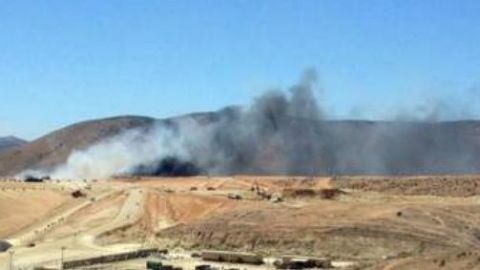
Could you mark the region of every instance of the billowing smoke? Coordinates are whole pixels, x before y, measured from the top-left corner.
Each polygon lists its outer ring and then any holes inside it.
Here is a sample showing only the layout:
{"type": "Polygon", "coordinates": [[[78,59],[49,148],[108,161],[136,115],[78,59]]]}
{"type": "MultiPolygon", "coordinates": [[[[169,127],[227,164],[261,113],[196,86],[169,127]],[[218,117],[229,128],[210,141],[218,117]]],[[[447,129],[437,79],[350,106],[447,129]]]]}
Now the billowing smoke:
{"type": "MultiPolygon", "coordinates": [[[[182,170],[190,174],[196,174],[201,171],[188,167],[191,157],[187,147],[189,143],[189,137],[184,137],[185,134],[192,134],[194,128],[197,128],[197,124],[191,119],[185,119],[176,123],[175,128],[160,123],[156,126],[149,129],[137,129],[129,130],[119,135],[107,139],[83,151],[77,151],[71,154],[65,164],[62,165],[49,172],[42,172],[55,178],[66,179],[91,178],[107,178],[116,175],[136,173],[145,174],[163,174],[159,171],[163,168],[165,175],[182,174],[182,170]]],[[[190,138],[201,139],[194,136],[190,138]]],[[[192,163],[191,166],[195,167],[192,163]]]]}
{"type": "MultiPolygon", "coordinates": [[[[463,173],[480,171],[480,127],[474,122],[407,121],[401,120],[386,122],[352,121],[331,121],[315,97],[315,72],[307,71],[299,83],[286,92],[278,90],[269,91],[257,97],[248,108],[228,107],[207,117],[187,116],[165,121],[161,120],[148,130],[130,130],[101,142],[85,150],[72,153],[65,164],[45,173],[55,178],[71,179],[86,178],[104,178],[121,174],[170,176],[174,175],[219,174],[292,174],[303,175],[364,173],[369,174],[463,173]]],[[[443,108],[436,108],[432,113],[438,114],[443,108]]]]}

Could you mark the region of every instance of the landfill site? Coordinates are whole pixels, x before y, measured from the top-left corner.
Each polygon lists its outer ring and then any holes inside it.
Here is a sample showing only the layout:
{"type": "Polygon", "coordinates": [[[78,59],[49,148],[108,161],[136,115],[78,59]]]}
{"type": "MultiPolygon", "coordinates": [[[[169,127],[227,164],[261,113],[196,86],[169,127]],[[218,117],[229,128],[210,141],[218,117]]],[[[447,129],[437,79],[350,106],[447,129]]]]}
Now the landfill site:
{"type": "Polygon", "coordinates": [[[194,177],[135,177],[104,180],[61,181],[46,178],[35,181],[18,181],[7,179],[0,181],[0,269],[161,269],[165,270],[260,269],[474,269],[480,259],[480,211],[480,177],[470,176],[366,177],[334,177],[324,178],[280,176],[245,176],[217,177],[198,176],[194,177]]]}

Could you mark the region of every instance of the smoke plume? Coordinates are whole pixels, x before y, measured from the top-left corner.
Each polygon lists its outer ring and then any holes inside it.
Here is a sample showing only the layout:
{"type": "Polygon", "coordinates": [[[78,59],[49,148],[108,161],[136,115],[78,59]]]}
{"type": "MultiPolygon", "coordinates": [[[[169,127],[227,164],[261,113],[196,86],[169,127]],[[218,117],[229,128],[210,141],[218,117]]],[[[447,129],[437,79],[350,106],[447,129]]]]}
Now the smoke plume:
{"type": "Polygon", "coordinates": [[[170,176],[174,175],[219,174],[290,174],[303,175],[364,173],[369,174],[463,173],[480,171],[480,127],[474,122],[438,122],[438,117],[446,107],[440,103],[433,109],[423,109],[429,121],[412,121],[410,117],[388,122],[352,121],[332,121],[315,99],[316,77],[314,71],[307,71],[299,82],[287,91],[271,90],[254,99],[251,105],[245,108],[229,107],[203,118],[193,115],[167,120],[160,120],[147,130],[129,130],[117,136],[105,140],[85,150],[72,153],[65,164],[45,173],[55,178],[69,179],[88,178],[105,178],[120,174],[170,176]]]}

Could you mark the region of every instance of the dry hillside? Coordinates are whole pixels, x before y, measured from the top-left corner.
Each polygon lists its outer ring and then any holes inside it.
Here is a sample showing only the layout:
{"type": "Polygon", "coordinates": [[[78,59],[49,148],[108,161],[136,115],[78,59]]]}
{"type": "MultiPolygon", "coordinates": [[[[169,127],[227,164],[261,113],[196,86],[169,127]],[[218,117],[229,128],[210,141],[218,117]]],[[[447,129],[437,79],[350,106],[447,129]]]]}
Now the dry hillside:
{"type": "Polygon", "coordinates": [[[16,137],[12,136],[7,136],[9,137],[0,137],[0,152],[9,150],[13,148],[19,147],[27,143],[26,141],[16,137]]]}
{"type": "Polygon", "coordinates": [[[144,117],[116,117],[106,119],[82,122],[53,132],[34,141],[12,150],[0,153],[0,175],[14,175],[26,169],[43,168],[48,168],[63,163],[74,150],[79,150],[84,149],[106,138],[116,135],[125,130],[135,128],[147,128],[152,125],[155,119],[144,117]]]}

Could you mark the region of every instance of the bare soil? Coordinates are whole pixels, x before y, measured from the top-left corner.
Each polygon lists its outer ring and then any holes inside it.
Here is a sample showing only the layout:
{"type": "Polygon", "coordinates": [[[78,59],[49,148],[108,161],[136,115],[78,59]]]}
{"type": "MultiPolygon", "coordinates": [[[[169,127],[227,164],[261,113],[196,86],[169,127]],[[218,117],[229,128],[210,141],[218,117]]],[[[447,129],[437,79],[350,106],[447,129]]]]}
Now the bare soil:
{"type": "MultiPolygon", "coordinates": [[[[476,192],[477,176],[369,177],[353,177],[335,178],[235,176],[230,177],[152,178],[110,180],[91,183],[92,189],[81,188],[88,198],[74,199],[69,192],[79,187],[78,182],[69,183],[27,184],[0,182],[0,232],[2,237],[13,241],[17,265],[28,266],[58,262],[60,246],[66,247],[65,258],[72,259],[131,250],[141,247],[182,248],[186,250],[219,249],[256,252],[268,256],[277,256],[289,254],[320,256],[342,261],[351,261],[362,269],[476,269],[480,256],[476,251],[480,246],[480,198],[476,192]],[[279,196],[281,200],[268,200],[264,194],[279,196]],[[25,238],[35,242],[35,247],[28,247],[25,238]],[[238,194],[240,199],[229,198],[229,194],[238,194]],[[335,196],[324,196],[326,190],[335,196]]],[[[0,269],[8,260],[8,255],[0,253],[0,269]]]]}

